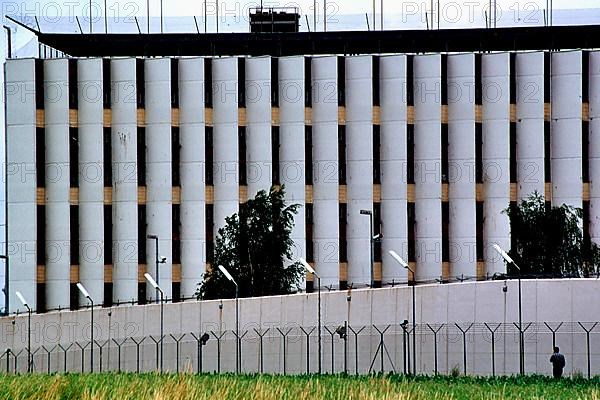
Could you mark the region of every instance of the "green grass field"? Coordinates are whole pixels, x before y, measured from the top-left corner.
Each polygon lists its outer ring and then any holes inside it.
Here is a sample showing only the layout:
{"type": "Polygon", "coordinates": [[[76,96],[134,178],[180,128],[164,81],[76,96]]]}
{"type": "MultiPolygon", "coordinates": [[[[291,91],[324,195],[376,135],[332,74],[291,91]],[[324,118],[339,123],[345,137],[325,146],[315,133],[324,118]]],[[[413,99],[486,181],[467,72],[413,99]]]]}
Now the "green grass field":
{"type": "Polygon", "coordinates": [[[0,376],[0,399],[18,400],[23,399],[72,399],[95,400],[108,399],[131,400],[144,399],[163,400],[210,399],[227,400],[231,399],[300,400],[338,399],[342,400],[355,399],[359,400],[380,399],[422,400],[447,399],[553,399],[589,399],[600,400],[600,380],[566,379],[559,382],[547,378],[537,377],[489,379],[484,378],[420,377],[414,379],[397,376],[371,376],[363,377],[333,376],[304,376],[300,377],[208,375],[198,376],[187,374],[180,375],[130,374],[107,374],[85,375],[60,375],[0,376]]]}

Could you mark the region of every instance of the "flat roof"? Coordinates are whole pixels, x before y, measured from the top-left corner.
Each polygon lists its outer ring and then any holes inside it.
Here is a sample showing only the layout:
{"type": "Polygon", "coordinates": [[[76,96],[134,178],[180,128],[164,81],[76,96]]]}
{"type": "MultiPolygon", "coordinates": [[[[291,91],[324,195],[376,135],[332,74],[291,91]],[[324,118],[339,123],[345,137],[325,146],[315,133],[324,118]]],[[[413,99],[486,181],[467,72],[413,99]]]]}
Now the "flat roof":
{"type": "Polygon", "coordinates": [[[128,33],[90,34],[45,33],[26,27],[38,36],[39,42],[61,51],[71,56],[85,57],[134,56],[232,56],[241,55],[258,56],[262,55],[279,56],[332,54],[415,53],[513,51],[520,50],[548,50],[600,48],[600,25],[579,25],[577,26],[527,27],[424,30],[346,31],[285,33],[199,33],[132,34],[128,33]]]}

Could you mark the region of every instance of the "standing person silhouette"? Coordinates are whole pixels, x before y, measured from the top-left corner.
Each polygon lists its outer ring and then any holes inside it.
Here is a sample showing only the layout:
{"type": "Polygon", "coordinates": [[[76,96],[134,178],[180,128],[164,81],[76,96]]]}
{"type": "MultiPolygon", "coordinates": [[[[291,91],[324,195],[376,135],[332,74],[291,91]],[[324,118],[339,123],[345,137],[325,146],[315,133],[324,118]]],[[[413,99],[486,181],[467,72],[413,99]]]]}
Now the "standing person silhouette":
{"type": "Polygon", "coordinates": [[[560,352],[560,351],[559,347],[554,347],[554,352],[550,358],[550,361],[553,365],[553,374],[554,378],[559,379],[562,377],[564,366],[565,368],[566,362],[565,357],[560,352]]]}

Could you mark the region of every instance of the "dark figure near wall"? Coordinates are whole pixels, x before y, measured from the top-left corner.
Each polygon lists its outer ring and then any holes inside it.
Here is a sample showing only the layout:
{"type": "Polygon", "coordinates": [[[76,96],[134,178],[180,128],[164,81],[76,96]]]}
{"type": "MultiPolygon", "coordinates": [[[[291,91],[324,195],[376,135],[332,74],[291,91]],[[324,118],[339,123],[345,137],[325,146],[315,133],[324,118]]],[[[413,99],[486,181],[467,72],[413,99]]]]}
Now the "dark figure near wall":
{"type": "Polygon", "coordinates": [[[566,362],[565,357],[560,352],[559,347],[554,347],[554,352],[552,356],[550,357],[550,361],[553,365],[553,374],[554,378],[559,379],[562,377],[564,366],[565,368],[566,362]]]}

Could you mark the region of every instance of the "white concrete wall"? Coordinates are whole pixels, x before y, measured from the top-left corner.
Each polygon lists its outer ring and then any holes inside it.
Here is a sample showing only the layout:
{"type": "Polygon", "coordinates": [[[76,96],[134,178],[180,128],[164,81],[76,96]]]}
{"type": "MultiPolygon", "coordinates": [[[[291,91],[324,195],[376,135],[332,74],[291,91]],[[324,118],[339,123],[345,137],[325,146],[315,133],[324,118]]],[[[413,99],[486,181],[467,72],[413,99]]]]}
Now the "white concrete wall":
{"type": "Polygon", "coordinates": [[[339,208],[338,165],[338,116],[337,79],[337,57],[316,57],[311,60],[312,82],[313,164],[313,238],[317,273],[321,276],[321,282],[322,286],[339,285],[339,208]]]}
{"type": "MultiPolygon", "coordinates": [[[[484,324],[497,329],[495,337],[495,371],[501,375],[518,373],[518,344],[515,325],[518,319],[518,294],[516,281],[506,282],[507,292],[503,292],[504,281],[416,286],[417,356],[417,373],[434,374],[433,336],[431,329],[438,330],[438,372],[447,373],[456,367],[463,371],[462,336],[457,326],[466,329],[473,323],[467,334],[467,374],[491,375],[491,344],[489,332],[484,324]]],[[[585,333],[578,322],[589,329],[600,317],[598,308],[584,306],[600,301],[596,280],[523,280],[523,327],[532,322],[525,336],[526,374],[551,374],[549,359],[553,337],[544,322],[554,329],[561,323],[555,340],[567,358],[566,374],[588,371],[585,333]]],[[[379,330],[387,329],[383,339],[390,358],[384,357],[384,371],[392,371],[391,358],[396,372],[402,372],[403,357],[401,321],[412,318],[410,302],[411,289],[407,286],[374,290],[353,290],[348,301],[346,292],[322,293],[322,325],[332,330],[347,322],[354,331],[362,330],[357,341],[350,329],[347,352],[349,372],[355,372],[355,356],[358,356],[358,372],[367,373],[375,357],[374,371],[379,372],[379,330]]],[[[309,331],[317,325],[317,294],[246,299],[240,300],[240,331],[247,332],[242,342],[242,372],[259,372],[259,340],[255,329],[265,334],[263,343],[264,372],[283,373],[283,345],[281,332],[289,332],[286,344],[286,373],[306,373],[306,337],[300,328],[309,331]]],[[[175,343],[170,334],[178,338],[184,333],[179,355],[181,368],[196,370],[196,343],[191,335],[209,332],[210,338],[203,350],[204,372],[217,370],[217,336],[223,335],[221,342],[221,372],[235,370],[234,330],[235,323],[235,300],[223,300],[223,309],[219,308],[220,300],[165,305],[165,369],[173,371],[176,367],[175,343]]],[[[118,365],[116,341],[120,343],[128,338],[122,348],[121,368],[130,371],[136,371],[136,349],[134,342],[150,335],[157,340],[160,328],[159,305],[95,309],[95,339],[101,344],[110,339],[110,346],[104,348],[102,368],[116,370],[118,365]]],[[[48,349],[60,343],[64,348],[76,340],[82,346],[89,342],[90,313],[83,311],[34,315],[32,322],[32,349],[45,345],[48,349]]],[[[0,319],[1,340],[0,351],[9,348],[16,353],[27,346],[27,317],[22,315],[0,319]]],[[[147,337],[141,346],[141,371],[155,370],[155,343],[147,337]]],[[[600,330],[596,328],[591,332],[591,375],[600,374],[600,330]]],[[[331,372],[332,336],[323,328],[323,372],[331,372]]],[[[343,372],[344,342],[333,334],[334,372],[343,372]]],[[[75,344],[67,354],[67,370],[78,371],[81,367],[81,353],[75,344]]],[[[310,336],[310,372],[317,371],[317,337],[315,331],[310,336]]],[[[55,349],[50,359],[51,371],[63,370],[62,350],[55,349]]],[[[35,371],[45,371],[47,358],[43,349],[36,353],[35,371]]],[[[99,370],[99,350],[95,347],[95,370],[99,370]]],[[[89,371],[89,352],[85,351],[84,370],[89,371]]],[[[21,352],[18,370],[26,368],[21,352]]]]}
{"type": "MultiPolygon", "coordinates": [[[[170,70],[171,64],[169,58],[160,58],[144,60],[145,78],[146,158],[146,211],[147,235],[158,235],[159,259],[166,258],[165,262],[158,265],[158,278],[156,274],[156,239],[146,239],[146,251],[147,271],[161,287],[166,297],[171,298],[172,286],[172,176],[171,162],[172,158],[171,117],[171,74],[170,70]]],[[[147,297],[152,300],[157,299],[157,291],[147,282],[147,297]]]]}
{"type": "Polygon", "coordinates": [[[237,212],[239,207],[239,178],[238,141],[238,119],[237,58],[221,58],[212,60],[213,98],[213,120],[214,128],[213,132],[214,216],[214,236],[216,241],[218,229],[224,225],[225,218],[237,212]]]}
{"type": "Polygon", "coordinates": [[[70,252],[79,250],[70,248],[70,209],[69,198],[70,188],[69,151],[70,143],[69,120],[69,88],[68,84],[69,68],[67,59],[44,60],[45,166],[45,186],[46,274],[46,305],[47,309],[68,308],[70,304],[69,290],[70,276],[70,252]]]}
{"type": "Polygon", "coordinates": [[[294,225],[291,235],[294,245],[293,254],[297,257],[306,257],[305,203],[306,193],[305,187],[306,175],[305,170],[306,166],[305,153],[305,122],[304,57],[283,57],[278,60],[279,86],[280,147],[279,152],[280,159],[279,168],[281,184],[286,186],[286,202],[300,205],[298,212],[294,217],[294,225]]]}
{"type": "Polygon", "coordinates": [[[417,281],[432,280],[438,278],[442,275],[442,226],[441,193],[442,188],[441,175],[441,55],[420,55],[414,57],[414,88],[415,148],[414,152],[415,172],[416,251],[417,263],[415,277],[417,281]]]}
{"type": "Polygon", "coordinates": [[[475,277],[477,272],[476,241],[476,185],[475,134],[475,58],[474,54],[449,55],[447,59],[448,80],[447,84],[448,92],[448,158],[449,188],[448,192],[449,202],[449,249],[450,277],[467,278],[475,277]]]}
{"type": "Polygon", "coordinates": [[[582,83],[582,55],[580,51],[553,53],[551,57],[552,61],[551,80],[551,161],[552,201],[553,205],[558,206],[565,204],[580,208],[582,207],[582,136],[581,132],[582,83]]]}
{"type": "Polygon", "coordinates": [[[35,310],[36,299],[37,251],[36,242],[37,238],[36,179],[36,151],[46,151],[36,147],[36,115],[35,61],[31,59],[12,59],[6,61],[5,67],[6,85],[6,124],[8,175],[7,185],[10,189],[8,193],[8,253],[11,258],[9,280],[10,290],[9,311],[25,310],[14,293],[19,290],[35,310]]]}
{"type": "Polygon", "coordinates": [[[246,151],[248,198],[251,199],[255,197],[257,192],[261,190],[269,191],[272,181],[272,170],[271,105],[271,57],[266,57],[245,58],[245,83],[246,125],[246,151]]]}
{"type": "Polygon", "coordinates": [[[205,216],[206,212],[205,189],[205,124],[204,101],[204,58],[199,58],[179,59],[179,108],[180,146],[181,216],[181,254],[182,272],[181,293],[182,297],[190,297],[194,294],[205,270],[206,260],[206,241],[205,216]]]}
{"type": "MultiPolygon", "coordinates": [[[[80,59],[78,63],[78,97],[79,185],[79,273],[80,281],[88,291],[96,304],[101,304],[104,298],[104,195],[103,132],[103,65],[101,59],[80,59]]],[[[79,304],[84,305],[89,302],[80,294],[79,304]]]]}
{"type": "Polygon", "coordinates": [[[346,145],[347,203],[347,226],[348,284],[360,285],[371,282],[371,238],[369,216],[359,214],[362,209],[373,211],[373,125],[372,56],[367,56],[345,57],[345,82],[340,84],[345,84],[346,102],[346,145]]]}
{"type": "Polygon", "coordinates": [[[516,65],[517,105],[516,109],[517,127],[516,137],[517,143],[516,157],[517,163],[518,199],[526,198],[535,191],[544,196],[545,181],[544,166],[544,52],[533,52],[531,53],[517,53],[516,58],[516,65]]]}
{"type": "Polygon", "coordinates": [[[482,152],[484,197],[483,223],[484,235],[483,240],[484,248],[485,272],[490,275],[506,272],[506,265],[492,247],[495,243],[504,249],[510,249],[510,222],[508,217],[503,211],[509,203],[510,198],[510,60],[509,53],[499,53],[482,55],[482,152]]]}
{"type": "Polygon", "coordinates": [[[111,127],[113,195],[112,199],[113,245],[113,298],[115,302],[137,300],[138,268],[138,204],[137,159],[137,117],[136,86],[136,60],[132,58],[111,60],[111,99],[112,123],[111,127]]]}
{"type": "Polygon", "coordinates": [[[389,254],[390,249],[396,251],[404,260],[408,260],[407,193],[407,99],[406,67],[407,58],[403,55],[380,57],[380,86],[381,154],[381,212],[383,241],[382,246],[382,283],[407,279],[407,271],[394,260],[389,254]]]}

